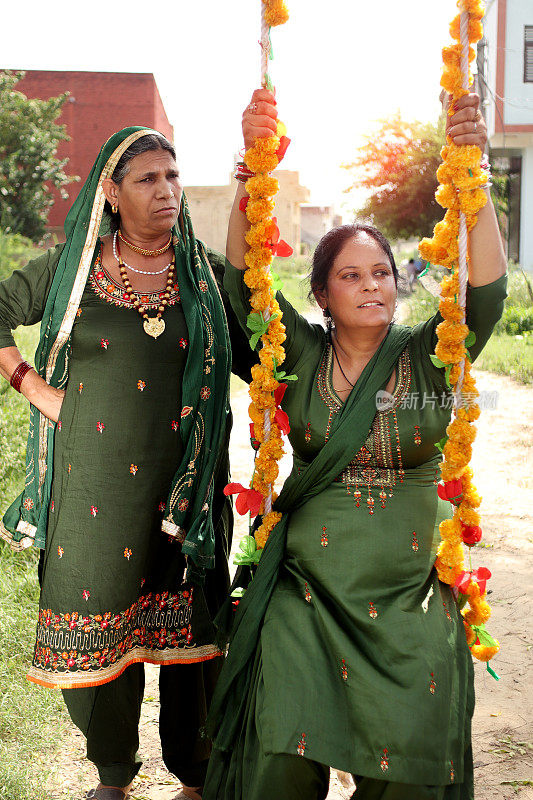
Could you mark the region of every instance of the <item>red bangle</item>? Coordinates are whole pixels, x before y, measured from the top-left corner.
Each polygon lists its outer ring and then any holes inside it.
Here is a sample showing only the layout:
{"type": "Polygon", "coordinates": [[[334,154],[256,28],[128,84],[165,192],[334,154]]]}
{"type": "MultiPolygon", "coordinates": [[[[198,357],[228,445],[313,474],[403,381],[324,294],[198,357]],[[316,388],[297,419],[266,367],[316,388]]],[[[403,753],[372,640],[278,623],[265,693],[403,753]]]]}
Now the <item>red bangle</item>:
{"type": "Polygon", "coordinates": [[[26,361],[22,361],[15,369],[11,376],[10,380],[10,384],[14,389],[20,393],[21,389],[21,384],[24,378],[29,371],[34,368],[26,361]]]}

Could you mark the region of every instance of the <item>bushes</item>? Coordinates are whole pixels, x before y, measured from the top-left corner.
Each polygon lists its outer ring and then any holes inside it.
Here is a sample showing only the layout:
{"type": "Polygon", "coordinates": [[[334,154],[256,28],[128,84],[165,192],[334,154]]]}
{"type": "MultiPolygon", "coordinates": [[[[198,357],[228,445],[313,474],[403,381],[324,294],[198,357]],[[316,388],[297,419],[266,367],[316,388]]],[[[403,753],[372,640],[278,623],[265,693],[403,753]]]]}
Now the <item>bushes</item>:
{"type": "Polygon", "coordinates": [[[514,336],[522,334],[530,334],[533,330],[533,307],[527,308],[515,306],[510,306],[506,304],[502,317],[495,327],[495,333],[499,334],[504,333],[514,336]]]}
{"type": "MultiPolygon", "coordinates": [[[[502,317],[496,325],[492,336],[476,362],[476,367],[506,375],[524,383],[533,383],[533,290],[530,278],[519,268],[510,263],[508,285],[508,294],[502,317]]],[[[401,307],[400,322],[411,326],[432,316],[438,308],[438,300],[424,290],[421,285],[417,285],[415,293],[403,302],[401,307]]]]}

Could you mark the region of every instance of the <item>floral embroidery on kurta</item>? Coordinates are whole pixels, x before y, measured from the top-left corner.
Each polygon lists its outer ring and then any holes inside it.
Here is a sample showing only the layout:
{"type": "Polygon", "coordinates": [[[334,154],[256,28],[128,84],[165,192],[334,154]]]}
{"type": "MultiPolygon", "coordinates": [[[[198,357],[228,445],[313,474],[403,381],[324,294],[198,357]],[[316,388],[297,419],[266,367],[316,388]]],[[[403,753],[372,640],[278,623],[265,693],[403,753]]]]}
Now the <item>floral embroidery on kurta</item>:
{"type": "Polygon", "coordinates": [[[323,526],[322,529],[321,539],[321,543],[322,547],[327,547],[328,545],[328,536],[326,532],[326,526],[323,526]]]}
{"type": "Polygon", "coordinates": [[[312,596],[309,590],[307,581],[306,583],[305,581],[305,598],[308,603],[310,603],[312,599],[312,596]]]}
{"type": "MultiPolygon", "coordinates": [[[[57,673],[80,670],[97,672],[102,669],[113,665],[135,648],[162,650],[168,648],[187,649],[194,646],[191,625],[193,601],[193,590],[186,589],[175,594],[169,592],[144,594],[125,611],[121,613],[82,614],[77,611],[61,614],[45,608],[39,612],[35,665],[46,672],[57,673]],[[64,651],[72,654],[70,664],[63,656],[64,651]]],[[[87,602],[91,596],[89,589],[84,589],[81,596],[87,602]]],[[[146,582],[142,578],[141,587],[146,582]]]]}
{"type": "Polygon", "coordinates": [[[369,612],[369,616],[373,619],[377,618],[378,614],[378,613],[373,602],[369,602],[368,606],[369,612]]]}
{"type": "Polygon", "coordinates": [[[209,399],[211,392],[211,391],[208,387],[204,386],[205,387],[202,387],[200,391],[200,395],[201,399],[205,401],[205,400],[209,399]]]}
{"type": "Polygon", "coordinates": [[[129,470],[132,475],[135,476],[138,471],[138,466],[133,464],[131,464],[129,470]]]}
{"type": "Polygon", "coordinates": [[[300,756],[304,756],[307,744],[306,743],[306,734],[304,733],[303,732],[297,746],[297,754],[300,756]]]}
{"type": "Polygon", "coordinates": [[[346,663],[345,659],[341,659],[341,674],[344,681],[347,681],[348,677],[348,672],[346,663]]]}
{"type": "Polygon", "coordinates": [[[412,534],[412,547],[413,551],[417,552],[419,548],[419,545],[417,535],[415,531],[413,531],[412,534]]]}
{"type": "Polygon", "coordinates": [[[132,550],[129,548],[125,548],[123,552],[124,557],[129,561],[130,558],[132,554],[132,550]]]}
{"type": "Polygon", "coordinates": [[[28,511],[32,509],[34,505],[34,501],[31,498],[27,497],[23,502],[24,509],[28,510],[28,511]]]}
{"type": "Polygon", "coordinates": [[[60,546],[58,546],[57,549],[58,557],[61,559],[63,557],[64,553],[64,548],[60,546]]]}
{"type": "Polygon", "coordinates": [[[383,772],[387,771],[389,767],[389,760],[388,749],[384,747],[380,760],[380,767],[383,772]]]}
{"type": "Polygon", "coordinates": [[[186,349],[188,345],[188,340],[184,338],[180,338],[179,341],[179,345],[182,349],[186,349]]]}
{"type": "Polygon", "coordinates": [[[101,341],[101,348],[106,349],[107,349],[109,344],[109,340],[106,338],[102,338],[101,341]]]}
{"type": "Polygon", "coordinates": [[[80,382],[78,386],[78,391],[80,394],[83,390],[83,382],[80,382]]]}
{"type": "Polygon", "coordinates": [[[304,438],[307,443],[310,442],[311,438],[311,423],[309,422],[308,421],[305,429],[304,438]]]}
{"type": "Polygon", "coordinates": [[[434,673],[432,672],[430,677],[429,690],[432,695],[434,695],[436,690],[436,683],[434,679],[434,673]]]}
{"type": "Polygon", "coordinates": [[[93,517],[97,517],[96,516],[98,512],[98,508],[94,505],[93,504],[90,508],[90,512],[93,517]]]}
{"type": "Polygon", "coordinates": [[[137,387],[141,392],[146,388],[146,384],[144,380],[139,379],[137,383],[137,387]]]}
{"type": "Polygon", "coordinates": [[[100,422],[102,421],[97,421],[96,426],[98,432],[101,433],[104,431],[105,427],[104,423],[100,422]]]}
{"type": "Polygon", "coordinates": [[[414,426],[415,431],[414,436],[414,442],[416,446],[417,446],[421,445],[422,439],[420,433],[420,428],[419,424],[414,426]]]}

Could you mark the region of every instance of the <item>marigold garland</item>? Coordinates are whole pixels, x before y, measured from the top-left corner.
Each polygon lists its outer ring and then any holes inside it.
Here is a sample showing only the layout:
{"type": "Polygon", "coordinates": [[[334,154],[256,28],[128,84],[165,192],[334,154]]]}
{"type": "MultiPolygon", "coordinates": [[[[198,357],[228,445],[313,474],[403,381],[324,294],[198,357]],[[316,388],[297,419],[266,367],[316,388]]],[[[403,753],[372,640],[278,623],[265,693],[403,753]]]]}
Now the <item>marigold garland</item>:
{"type": "MultiPolygon", "coordinates": [[[[442,279],[439,309],[444,321],[437,326],[438,339],[434,363],[445,368],[449,384],[454,391],[459,384],[462,401],[456,408],[454,418],[448,425],[441,466],[443,485],[439,485],[439,496],[446,496],[454,506],[454,517],[440,524],[441,542],[438,549],[436,567],[440,580],[458,588],[460,605],[465,600],[470,608],[462,611],[468,643],[473,656],[487,662],[499,649],[499,644],[483,628],[490,615],[490,609],[475,573],[464,573],[464,543],[471,547],[481,536],[478,508],[481,500],[472,482],[472,471],[469,466],[476,429],[472,423],[478,418],[480,411],[476,401],[478,395],[467,350],[472,338],[464,321],[464,309],[459,303],[459,280],[458,273],[460,214],[464,213],[468,232],[476,224],[477,213],[486,203],[485,193],[480,187],[487,182],[489,176],[480,168],[481,152],[477,146],[457,146],[449,139],[441,151],[442,163],[436,172],[440,184],[435,198],[446,211],[444,219],[435,226],[433,238],[422,240],[419,247],[420,255],[428,262],[445,266],[451,272],[442,279]],[[464,372],[460,368],[464,359],[464,372]]],[[[468,91],[463,88],[463,76],[461,68],[461,12],[451,23],[450,32],[456,43],[443,49],[444,68],[440,85],[451,95],[449,115],[453,114],[454,103],[468,91]]],[[[483,9],[480,0],[458,0],[459,11],[468,13],[468,63],[475,59],[474,44],[482,37],[483,9]]]]}
{"type": "MultiPolygon", "coordinates": [[[[272,510],[272,503],[276,496],[273,490],[273,485],[278,476],[278,462],[284,453],[280,420],[283,420],[285,432],[289,430],[287,421],[278,415],[284,415],[279,406],[285,385],[280,380],[279,368],[285,358],[283,343],[285,339],[285,328],[281,321],[281,311],[275,297],[270,268],[280,238],[274,214],[274,197],[278,190],[278,181],[270,174],[278,165],[288,142],[283,124],[278,122],[277,135],[255,139],[254,145],[245,152],[244,161],[249,170],[255,174],[245,184],[248,199],[244,208],[250,227],[245,236],[249,249],[245,255],[246,271],[243,279],[251,291],[250,302],[252,311],[249,320],[249,326],[262,344],[259,354],[259,363],[252,368],[252,381],[248,390],[252,401],[249,409],[253,446],[256,452],[251,489],[261,494],[262,498],[259,511],[263,516],[261,524],[255,532],[255,539],[258,550],[263,548],[270,533],[281,518],[281,514],[272,510]]],[[[288,11],[283,0],[263,0],[263,22],[270,28],[285,23],[288,18],[288,11]]],[[[263,77],[263,85],[270,85],[266,73],[263,77]]]]}

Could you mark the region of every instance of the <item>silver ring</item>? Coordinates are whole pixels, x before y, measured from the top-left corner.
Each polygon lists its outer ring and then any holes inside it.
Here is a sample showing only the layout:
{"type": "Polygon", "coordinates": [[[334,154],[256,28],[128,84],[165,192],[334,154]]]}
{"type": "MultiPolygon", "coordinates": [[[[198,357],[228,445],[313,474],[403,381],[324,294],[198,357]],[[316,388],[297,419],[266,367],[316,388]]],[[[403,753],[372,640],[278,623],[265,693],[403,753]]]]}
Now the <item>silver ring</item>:
{"type": "Polygon", "coordinates": [[[257,103],[253,102],[248,105],[247,110],[249,113],[256,114],[258,109],[258,107],[257,103]]]}

